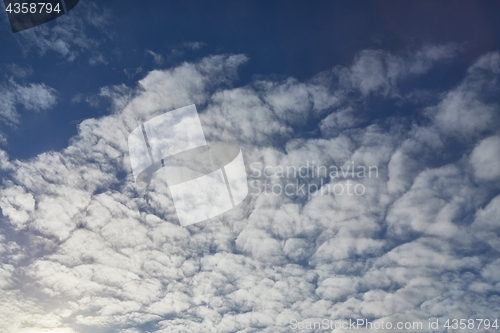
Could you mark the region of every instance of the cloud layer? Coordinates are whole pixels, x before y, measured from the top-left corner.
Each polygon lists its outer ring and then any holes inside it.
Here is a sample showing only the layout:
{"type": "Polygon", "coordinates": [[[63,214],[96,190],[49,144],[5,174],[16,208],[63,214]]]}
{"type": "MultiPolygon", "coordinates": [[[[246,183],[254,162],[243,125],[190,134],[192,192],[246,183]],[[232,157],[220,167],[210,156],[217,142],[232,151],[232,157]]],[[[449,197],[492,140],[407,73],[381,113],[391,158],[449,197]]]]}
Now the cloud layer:
{"type": "MultiPolygon", "coordinates": [[[[469,67],[460,84],[434,98],[420,98],[416,114],[375,116],[369,110],[380,101],[389,106],[412,105],[416,101],[399,86],[452,58],[458,50],[452,46],[432,46],[412,54],[396,55],[380,50],[361,51],[350,67],[337,67],[302,83],[292,78],[281,81],[262,79],[241,87],[232,87],[238,68],[249,59],[241,55],[218,55],[162,71],[152,71],[134,87],[106,87],[114,106],[110,116],[82,121],[77,135],[65,150],[46,152],[28,161],[10,160],[5,153],[1,154],[3,178],[0,201],[2,211],[0,285],[3,316],[0,325],[3,332],[55,331],[60,332],[290,332],[290,321],[361,318],[389,321],[426,321],[430,318],[495,318],[499,305],[500,188],[499,161],[500,156],[499,107],[490,96],[498,93],[498,71],[500,60],[498,53],[486,54],[469,67]],[[208,141],[230,141],[243,147],[247,165],[299,167],[310,161],[323,166],[377,165],[378,177],[349,179],[366,187],[364,195],[304,195],[270,194],[250,195],[245,203],[216,219],[184,228],[179,226],[169,192],[160,174],[145,192],[134,185],[127,154],[127,137],[137,124],[169,110],[195,103],[208,141]]],[[[310,177],[305,184],[346,184],[348,179],[310,177]]],[[[285,185],[290,179],[273,177],[271,183],[285,185]]],[[[29,96],[22,104],[32,108],[29,96]]]]}

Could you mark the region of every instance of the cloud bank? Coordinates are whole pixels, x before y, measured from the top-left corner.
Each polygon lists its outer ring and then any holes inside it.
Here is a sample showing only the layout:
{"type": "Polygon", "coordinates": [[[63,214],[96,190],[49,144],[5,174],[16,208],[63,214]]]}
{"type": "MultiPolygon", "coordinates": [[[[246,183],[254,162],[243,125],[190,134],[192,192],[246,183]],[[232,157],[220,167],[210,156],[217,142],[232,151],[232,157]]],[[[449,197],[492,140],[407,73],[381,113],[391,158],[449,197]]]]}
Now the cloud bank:
{"type": "MultiPolygon", "coordinates": [[[[432,68],[452,59],[458,50],[451,45],[427,47],[413,54],[397,55],[380,50],[361,51],[350,67],[336,67],[304,82],[291,78],[280,81],[261,79],[244,86],[232,86],[239,68],[249,59],[241,55],[217,55],[166,70],[149,72],[135,87],[106,87],[113,104],[112,113],[104,118],[84,120],[66,150],[45,152],[30,160],[11,160],[5,152],[0,155],[3,178],[0,199],[2,213],[0,279],[2,317],[0,327],[3,332],[240,332],[290,332],[290,321],[339,320],[366,318],[373,320],[427,322],[429,318],[495,318],[499,307],[500,177],[498,165],[500,156],[499,107],[491,97],[498,93],[499,54],[487,53],[470,66],[459,85],[417,100],[400,86],[415,77],[429,75],[432,68]],[[365,195],[315,195],[308,198],[284,195],[250,195],[245,203],[216,219],[184,228],[179,226],[167,186],[159,176],[145,192],[134,185],[127,153],[127,136],[138,124],[163,112],[196,103],[207,140],[235,142],[243,148],[247,165],[257,161],[263,166],[301,166],[309,160],[321,165],[346,166],[350,164],[378,166],[379,177],[355,179],[366,187],[365,195]],[[381,101],[389,106],[410,105],[416,111],[405,114],[373,115],[372,108],[381,101]]],[[[326,178],[324,185],[347,181],[326,178]]],[[[272,183],[281,184],[288,180],[275,177],[272,183]]],[[[22,104],[31,107],[29,96],[22,104]]]]}

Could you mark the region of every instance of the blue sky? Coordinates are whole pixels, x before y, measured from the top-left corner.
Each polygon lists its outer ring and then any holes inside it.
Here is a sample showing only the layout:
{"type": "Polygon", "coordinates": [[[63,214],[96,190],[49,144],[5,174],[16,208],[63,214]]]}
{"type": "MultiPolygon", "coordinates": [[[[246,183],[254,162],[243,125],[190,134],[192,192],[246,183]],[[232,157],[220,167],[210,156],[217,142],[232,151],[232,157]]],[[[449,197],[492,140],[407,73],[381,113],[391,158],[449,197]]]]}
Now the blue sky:
{"type": "Polygon", "coordinates": [[[497,1],[459,2],[251,1],[202,2],[108,1],[101,3],[82,0],[70,13],[41,26],[15,34],[11,33],[6,14],[0,14],[0,176],[0,312],[6,314],[0,321],[1,332],[295,332],[290,323],[359,319],[392,322],[424,322],[439,318],[441,325],[452,318],[497,318],[500,308],[500,54],[500,5],[497,1]],[[133,182],[126,137],[140,123],[163,112],[195,103],[208,141],[237,143],[242,149],[252,191],[242,204],[217,218],[187,227],[179,226],[169,188],[158,179],[144,191],[133,182]],[[289,167],[298,169],[314,163],[327,168],[377,167],[377,177],[268,177],[262,171],[289,167]],[[320,187],[345,186],[350,182],[363,187],[363,195],[314,192],[320,187]],[[307,193],[269,192],[267,184],[281,190],[289,184],[306,185],[307,193]]]}
{"type": "MultiPolygon", "coordinates": [[[[37,30],[52,29],[61,24],[61,20],[51,22],[40,28],[20,34],[11,34],[4,21],[1,40],[4,51],[1,56],[4,78],[13,76],[7,65],[13,64],[30,69],[36,78],[59,91],[59,102],[49,115],[28,114],[24,122],[25,130],[17,133],[11,154],[25,158],[48,149],[65,147],[70,136],[76,134],[76,123],[84,118],[102,114],[103,109],[70,103],[76,94],[95,95],[101,86],[122,84],[131,85],[153,68],[167,68],[183,61],[199,59],[205,55],[221,53],[244,54],[252,59],[241,69],[238,84],[248,83],[253,77],[273,75],[282,79],[290,76],[303,80],[338,65],[349,65],[356,54],[362,49],[382,49],[397,52],[410,52],[425,44],[456,43],[465,46],[462,54],[444,69],[436,69],[433,75],[419,80],[442,87],[456,84],[471,61],[478,56],[497,47],[499,26],[496,16],[498,5],[494,2],[455,5],[451,10],[449,6],[427,2],[423,4],[413,3],[403,6],[380,3],[322,2],[313,5],[303,2],[226,2],[211,4],[184,2],[180,4],[122,1],[115,3],[111,1],[101,8],[84,3],[80,11],[87,10],[86,15],[70,13],[64,20],[74,16],[84,20],[75,25],[87,45],[78,45],[69,39],[62,41],[71,47],[69,54],[63,54],[48,43],[26,43],[26,38],[38,39],[37,30]],[[165,58],[161,64],[156,64],[147,49],[165,58]],[[188,45],[199,42],[199,48],[188,45]],[[134,75],[139,67],[142,71],[134,75]]],[[[55,42],[63,36],[48,35],[44,38],[55,42]]],[[[410,87],[421,82],[409,82],[410,87]]]]}

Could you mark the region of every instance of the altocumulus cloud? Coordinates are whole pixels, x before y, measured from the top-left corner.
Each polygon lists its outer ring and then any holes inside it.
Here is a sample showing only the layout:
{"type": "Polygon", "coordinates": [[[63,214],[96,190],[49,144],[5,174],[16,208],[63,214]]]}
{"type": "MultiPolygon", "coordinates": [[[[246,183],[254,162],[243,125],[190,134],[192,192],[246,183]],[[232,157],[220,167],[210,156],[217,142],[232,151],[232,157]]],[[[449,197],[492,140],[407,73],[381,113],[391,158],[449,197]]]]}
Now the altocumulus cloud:
{"type": "Polygon", "coordinates": [[[499,160],[499,108],[490,97],[499,93],[498,76],[500,58],[497,53],[486,54],[471,65],[461,82],[448,91],[419,95],[402,91],[400,84],[452,59],[458,49],[450,45],[427,47],[413,54],[397,55],[379,50],[365,50],[356,57],[350,67],[337,67],[303,82],[290,78],[282,81],[258,80],[244,86],[232,87],[238,68],[248,60],[244,55],[218,55],[162,71],[152,71],[134,87],[108,87],[103,90],[113,101],[113,112],[104,118],[84,120],[67,149],[43,153],[28,161],[11,160],[5,152],[0,155],[3,177],[0,199],[2,213],[0,277],[0,327],[3,332],[289,332],[290,320],[365,318],[388,321],[417,320],[427,322],[428,318],[495,318],[499,306],[500,187],[499,160]],[[166,184],[155,180],[145,192],[134,185],[127,154],[127,136],[139,123],[165,111],[197,103],[207,140],[231,141],[243,147],[247,165],[300,166],[309,160],[321,165],[377,165],[380,177],[356,179],[367,188],[364,196],[318,195],[306,199],[284,195],[251,195],[244,204],[212,221],[180,228],[166,184]],[[399,105],[411,105],[416,114],[374,119],[369,107],[372,100],[399,105]]]}

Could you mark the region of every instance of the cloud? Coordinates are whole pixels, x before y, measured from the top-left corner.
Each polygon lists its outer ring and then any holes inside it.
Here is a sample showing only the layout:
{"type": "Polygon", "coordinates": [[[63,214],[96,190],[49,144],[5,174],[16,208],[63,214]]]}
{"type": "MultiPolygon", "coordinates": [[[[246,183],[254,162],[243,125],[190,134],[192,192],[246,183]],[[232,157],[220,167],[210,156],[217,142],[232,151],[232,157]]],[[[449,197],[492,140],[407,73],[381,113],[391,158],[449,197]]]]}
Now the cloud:
{"type": "Polygon", "coordinates": [[[171,51],[167,58],[167,60],[171,62],[172,61],[180,59],[187,53],[193,52],[197,51],[206,46],[206,44],[202,42],[196,41],[192,41],[194,42],[185,42],[179,45],[174,46],[171,51]]]}
{"type": "Polygon", "coordinates": [[[498,114],[499,110],[499,105],[489,101],[488,95],[495,94],[498,88],[496,83],[490,79],[492,75],[497,75],[500,73],[499,64],[500,62],[498,53],[490,53],[483,56],[473,65],[467,71],[467,76],[463,82],[456,88],[447,93],[445,97],[437,106],[429,109],[429,114],[434,118],[437,125],[442,131],[458,137],[468,138],[492,129],[498,128],[499,120],[498,114]]]}
{"type": "Polygon", "coordinates": [[[101,51],[103,44],[112,34],[108,22],[111,18],[109,12],[100,8],[94,3],[82,2],[68,14],[58,18],[53,25],[42,25],[21,32],[16,35],[25,55],[35,52],[42,56],[48,53],[54,53],[69,62],[73,61],[78,57],[84,54],[89,57],[89,63],[93,65],[101,63],[106,63],[107,59],[101,51]],[[97,34],[90,32],[98,32],[97,34]]]}
{"type": "Polygon", "coordinates": [[[152,56],[156,65],[160,65],[162,64],[164,60],[162,56],[161,55],[154,52],[150,50],[146,50],[146,54],[148,54],[152,56]]]}
{"type": "Polygon", "coordinates": [[[17,102],[24,106],[25,109],[36,111],[44,110],[52,108],[57,102],[56,97],[56,90],[44,84],[30,84],[26,86],[18,85],[14,83],[15,88],[17,97],[17,102]]]}
{"type": "Polygon", "coordinates": [[[202,42],[196,41],[192,42],[186,42],[182,44],[185,48],[193,50],[197,50],[205,46],[206,46],[206,44],[202,42]]]}
{"type": "Polygon", "coordinates": [[[112,113],[101,118],[84,120],[66,149],[42,153],[29,161],[9,160],[5,153],[0,156],[5,177],[0,190],[3,227],[0,279],[4,304],[11,304],[9,315],[0,320],[1,331],[25,329],[107,332],[233,332],[238,331],[289,332],[290,320],[369,318],[387,321],[415,320],[427,323],[428,318],[494,318],[500,302],[498,294],[498,184],[496,174],[490,166],[497,162],[498,127],[488,126],[470,136],[458,120],[447,122],[438,114],[463,112],[448,102],[452,94],[467,95],[471,112],[489,113],[490,97],[498,88],[490,83],[500,58],[493,53],[486,55],[470,66],[461,83],[443,94],[437,103],[422,105],[418,119],[412,115],[378,120],[368,124],[364,120],[372,99],[379,103],[400,103],[399,83],[418,75],[428,75],[429,69],[454,55],[450,48],[437,46],[402,56],[378,50],[362,51],[349,67],[338,67],[302,82],[292,78],[282,80],[260,79],[243,86],[233,86],[239,68],[249,59],[241,55],[218,55],[164,70],[150,71],[135,87],[119,86],[101,88],[102,97],[112,100],[112,113]],[[245,203],[209,222],[180,228],[167,185],[162,180],[161,170],[146,191],[135,186],[128,159],[127,136],[138,124],[161,113],[196,102],[207,141],[229,141],[242,145],[251,181],[269,181],[271,185],[303,184],[304,193],[252,193],[245,203]],[[284,177],[264,175],[264,167],[301,167],[313,163],[330,167],[377,166],[374,177],[332,176],[284,177]],[[320,193],[329,186],[346,186],[350,183],[364,185],[364,195],[320,193]],[[468,85],[490,87],[466,94],[468,85]],[[459,153],[445,155],[450,149],[459,153]]]}
{"type": "Polygon", "coordinates": [[[458,46],[451,44],[447,45],[433,46],[428,46],[413,54],[402,56],[395,55],[382,50],[365,50],[359,53],[351,67],[349,69],[343,68],[338,68],[339,78],[343,85],[358,89],[361,93],[365,97],[371,94],[380,94],[387,97],[395,97],[399,94],[398,87],[401,80],[414,76],[424,74],[437,62],[453,58],[458,51],[458,46]]]}
{"type": "Polygon", "coordinates": [[[492,136],[481,141],[473,151],[470,157],[470,161],[473,167],[475,176],[478,180],[489,181],[496,181],[500,180],[500,136],[492,136]]]}
{"type": "MultiPolygon", "coordinates": [[[[22,105],[27,110],[38,112],[42,110],[47,110],[53,107],[57,104],[57,91],[43,83],[37,83],[19,84],[11,79],[5,84],[0,86],[0,122],[11,127],[19,125],[20,121],[20,115],[17,109],[18,105],[22,105]]],[[[6,135],[0,132],[0,142],[5,144],[7,141],[6,135]]]]}
{"type": "Polygon", "coordinates": [[[488,203],[486,207],[477,211],[475,215],[475,219],[471,227],[475,235],[479,238],[486,241],[492,248],[497,249],[500,244],[500,228],[497,222],[500,216],[500,196],[497,196],[488,203]]]}

